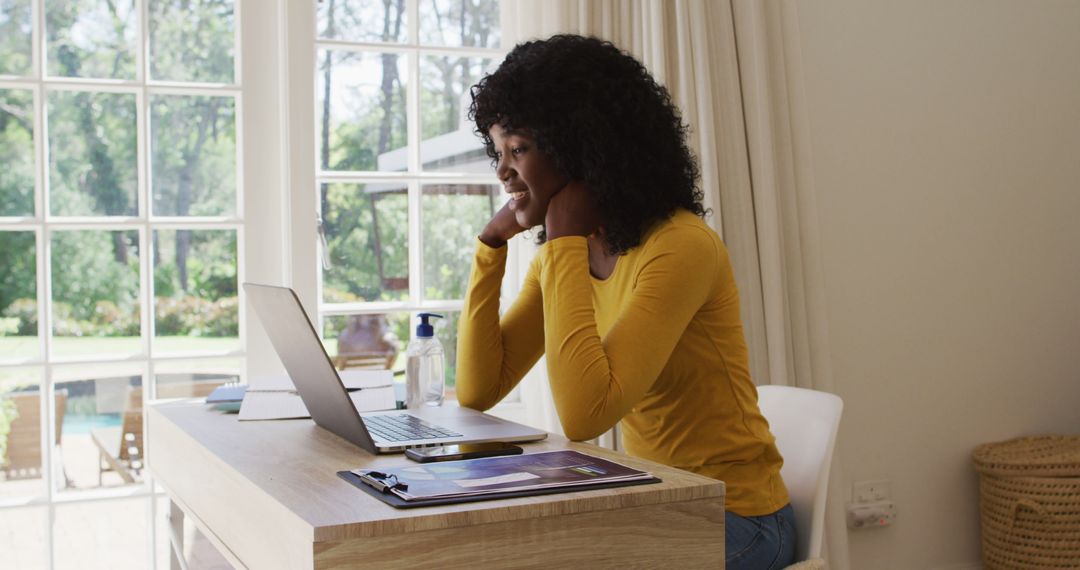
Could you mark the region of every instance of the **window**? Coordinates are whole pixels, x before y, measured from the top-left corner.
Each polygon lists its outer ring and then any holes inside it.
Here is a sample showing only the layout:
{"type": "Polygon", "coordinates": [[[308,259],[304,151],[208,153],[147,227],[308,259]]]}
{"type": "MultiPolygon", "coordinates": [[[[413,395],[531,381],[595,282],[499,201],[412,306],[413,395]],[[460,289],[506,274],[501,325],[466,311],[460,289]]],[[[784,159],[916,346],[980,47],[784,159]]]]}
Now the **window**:
{"type": "MultiPolygon", "coordinates": [[[[168,564],[167,501],[143,462],[154,435],[143,433],[143,407],[156,398],[204,394],[217,385],[253,374],[280,372],[268,342],[244,305],[241,281],[290,282],[313,311],[331,352],[376,349],[395,359],[412,331],[410,317],[423,309],[447,314],[439,333],[453,361],[456,329],[475,236],[501,200],[485,152],[462,119],[470,85],[503,54],[498,0],[401,0],[252,3],[239,0],[1,0],[0,10],[0,386],[0,552],[17,567],[161,568],[168,564]],[[325,248],[318,243],[316,217],[321,216],[325,248]]],[[[508,294],[520,268],[509,265],[508,294]]]]}
{"type": "Polygon", "coordinates": [[[457,324],[471,264],[475,237],[501,204],[501,191],[488,158],[465,113],[471,100],[469,89],[503,54],[498,0],[322,0],[316,3],[313,70],[315,86],[313,121],[316,151],[314,184],[319,231],[316,286],[322,335],[330,354],[345,356],[385,355],[395,369],[404,369],[403,349],[416,325],[415,313],[428,310],[447,316],[436,324],[436,332],[447,352],[447,382],[454,385],[457,324]]]}
{"type": "Polygon", "coordinates": [[[66,0],[6,0],[0,4],[0,252],[0,552],[17,567],[149,567],[165,547],[146,522],[161,524],[152,475],[145,470],[144,404],[155,398],[205,394],[213,387],[238,378],[244,353],[238,296],[244,240],[241,121],[243,116],[239,68],[239,0],[66,0]]]}

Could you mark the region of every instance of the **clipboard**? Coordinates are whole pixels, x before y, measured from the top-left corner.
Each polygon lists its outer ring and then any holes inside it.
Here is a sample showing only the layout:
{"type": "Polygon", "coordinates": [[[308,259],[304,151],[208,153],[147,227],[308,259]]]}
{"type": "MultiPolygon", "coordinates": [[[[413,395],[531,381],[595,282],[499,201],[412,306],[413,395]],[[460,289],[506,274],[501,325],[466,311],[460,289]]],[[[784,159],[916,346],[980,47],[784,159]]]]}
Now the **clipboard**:
{"type": "Polygon", "coordinates": [[[659,483],[660,479],[648,473],[635,470],[611,461],[575,451],[566,450],[559,452],[544,452],[536,454],[486,458],[424,465],[434,469],[455,469],[460,474],[446,477],[442,484],[455,477],[465,478],[448,484],[466,488],[466,495],[418,496],[409,493],[410,479],[416,493],[424,493],[424,488],[432,486],[430,474],[419,478],[416,473],[424,468],[417,466],[403,466],[391,472],[368,470],[338,471],[337,475],[359,489],[393,507],[400,509],[583,491],[628,486],[659,483]],[[496,484],[480,490],[470,490],[479,486],[474,479],[467,478],[479,470],[486,475],[502,472],[507,476],[520,475],[525,476],[530,469],[538,472],[560,470],[564,474],[552,476],[552,482],[545,482],[543,477],[532,475],[527,481],[496,484]],[[590,469],[601,471],[605,468],[623,472],[612,477],[600,476],[596,481],[590,480],[590,469]],[[543,464],[544,461],[558,461],[567,459],[575,460],[582,465],[552,466],[543,464]]]}

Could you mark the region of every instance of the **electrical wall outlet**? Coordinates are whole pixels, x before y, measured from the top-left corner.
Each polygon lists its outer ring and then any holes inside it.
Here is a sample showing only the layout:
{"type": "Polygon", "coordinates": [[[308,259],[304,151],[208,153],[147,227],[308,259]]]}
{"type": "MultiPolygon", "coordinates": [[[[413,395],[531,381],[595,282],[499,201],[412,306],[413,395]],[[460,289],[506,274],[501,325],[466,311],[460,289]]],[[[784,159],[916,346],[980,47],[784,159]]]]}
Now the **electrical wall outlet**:
{"type": "Polygon", "coordinates": [[[892,501],[879,501],[868,503],[848,503],[847,508],[847,523],[849,528],[856,529],[885,527],[891,525],[896,517],[896,506],[892,501]]]}
{"type": "Polygon", "coordinates": [[[854,483],[853,488],[852,503],[870,503],[888,501],[892,499],[891,487],[892,483],[888,480],[876,480],[872,481],[863,481],[854,483]]]}

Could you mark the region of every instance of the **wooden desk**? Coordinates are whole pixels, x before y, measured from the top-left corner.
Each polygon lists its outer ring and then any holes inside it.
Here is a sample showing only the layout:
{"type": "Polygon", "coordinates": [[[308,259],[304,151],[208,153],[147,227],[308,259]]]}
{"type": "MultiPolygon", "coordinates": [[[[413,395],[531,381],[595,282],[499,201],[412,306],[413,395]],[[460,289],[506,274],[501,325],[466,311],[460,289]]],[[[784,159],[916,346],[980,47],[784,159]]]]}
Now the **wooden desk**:
{"type": "Polygon", "coordinates": [[[403,455],[373,456],[306,420],[245,422],[191,401],[154,404],[148,415],[148,462],[153,475],[169,492],[174,527],[187,515],[235,567],[257,569],[356,568],[722,568],[724,555],[724,483],[552,435],[546,442],[524,445],[526,452],[570,448],[617,460],[632,467],[651,472],[664,481],[659,484],[401,510],[390,507],[341,480],[335,472],[355,468],[388,468],[410,463],[403,455]]]}

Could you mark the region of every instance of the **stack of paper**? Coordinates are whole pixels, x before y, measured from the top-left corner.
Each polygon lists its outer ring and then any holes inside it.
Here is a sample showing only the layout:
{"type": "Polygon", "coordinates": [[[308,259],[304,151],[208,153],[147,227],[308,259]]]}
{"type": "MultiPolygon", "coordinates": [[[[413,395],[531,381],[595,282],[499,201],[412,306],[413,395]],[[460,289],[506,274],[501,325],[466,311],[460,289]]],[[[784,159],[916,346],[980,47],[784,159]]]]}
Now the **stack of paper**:
{"type": "MultiPolygon", "coordinates": [[[[310,414],[288,376],[271,376],[252,379],[244,398],[239,414],[239,420],[263,420],[309,418],[310,414]]],[[[396,409],[393,384],[393,373],[388,370],[351,370],[338,373],[356,409],[360,412],[396,409]]]]}

